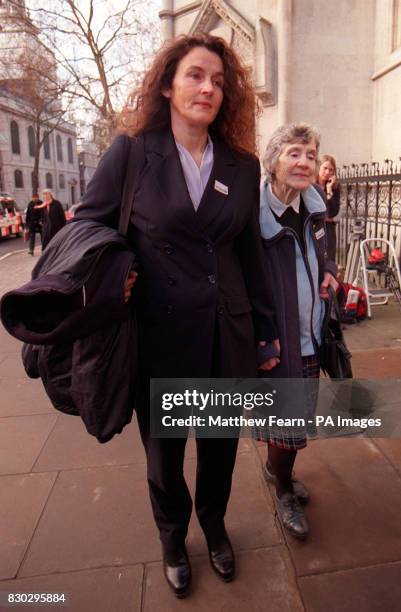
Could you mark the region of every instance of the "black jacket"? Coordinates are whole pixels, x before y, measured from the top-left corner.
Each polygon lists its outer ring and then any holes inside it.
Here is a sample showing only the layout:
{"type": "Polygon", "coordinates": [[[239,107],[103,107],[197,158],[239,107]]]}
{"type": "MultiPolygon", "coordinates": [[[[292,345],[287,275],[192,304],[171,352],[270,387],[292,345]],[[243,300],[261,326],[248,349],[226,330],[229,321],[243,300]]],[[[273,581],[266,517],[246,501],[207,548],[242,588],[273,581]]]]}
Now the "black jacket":
{"type": "Polygon", "coordinates": [[[4,326],[13,336],[29,344],[24,346],[23,357],[28,376],[41,377],[46,391],[54,406],[64,412],[81,416],[89,432],[101,442],[105,442],[122,429],[132,418],[137,361],[136,323],[131,304],[124,304],[124,283],[129,272],[135,264],[135,259],[126,242],[116,231],[95,222],[87,221],[79,224],[69,224],[59,232],[39,260],[32,273],[32,280],[22,287],[4,295],[1,302],[1,315],[4,326]]]}
{"type": "MultiPolygon", "coordinates": [[[[257,159],[233,151],[213,134],[214,165],[197,213],[191,202],[172,132],[167,128],[161,131],[144,133],[146,163],[135,198],[128,239],[138,259],[138,278],[133,291],[137,304],[140,360],[145,377],[209,377],[213,371],[216,376],[243,377],[257,376],[256,340],[273,340],[276,336],[272,311],[269,306],[259,225],[259,188],[260,168],[257,159]]],[[[73,221],[77,223],[84,219],[94,219],[112,227],[117,227],[123,182],[125,175],[130,141],[127,136],[120,136],[114,142],[101,161],[73,221]]]]}
{"type": "Polygon", "coordinates": [[[42,209],[42,221],[43,225],[42,234],[42,249],[44,249],[53,237],[66,223],[65,212],[61,204],[58,200],[53,200],[49,206],[42,209]]]}
{"type": "Polygon", "coordinates": [[[37,200],[35,201],[31,200],[28,204],[26,214],[26,225],[30,232],[40,232],[42,228],[42,210],[33,208],[37,205],[43,204],[41,200],[37,200]]]}

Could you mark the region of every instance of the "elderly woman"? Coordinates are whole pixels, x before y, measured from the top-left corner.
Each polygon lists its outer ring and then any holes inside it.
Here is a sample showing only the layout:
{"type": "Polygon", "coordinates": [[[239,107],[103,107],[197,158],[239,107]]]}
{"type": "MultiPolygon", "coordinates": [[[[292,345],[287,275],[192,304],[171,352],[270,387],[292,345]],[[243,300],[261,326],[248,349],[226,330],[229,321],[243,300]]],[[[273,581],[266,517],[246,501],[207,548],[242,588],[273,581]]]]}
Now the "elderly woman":
{"type": "MultiPolygon", "coordinates": [[[[267,146],[263,162],[268,177],[262,186],[260,220],[268,278],[272,291],[279,332],[280,352],[280,364],[263,376],[286,378],[319,378],[319,346],[321,342],[321,328],[325,310],[324,299],[328,297],[328,284],[336,288],[335,263],[327,261],[326,254],[325,216],[326,208],[321,196],[311,184],[315,176],[320,138],[315,129],[305,124],[293,124],[280,127],[274,132],[267,146]]],[[[285,528],[296,538],[305,539],[310,531],[300,503],[308,502],[309,494],[303,484],[294,480],[292,472],[298,449],[306,447],[306,430],[289,435],[282,431],[269,429],[255,432],[255,437],[268,442],[268,456],[264,472],[265,479],[276,484],[276,503],[279,515],[285,528]]],[[[303,416],[304,406],[299,406],[299,416],[303,416]]]]}
{"type": "Polygon", "coordinates": [[[336,175],[337,171],[336,166],[336,161],[334,157],[326,154],[321,157],[318,175],[318,184],[324,192],[327,210],[326,222],[327,244],[327,248],[328,258],[334,261],[336,253],[336,222],[335,218],[339,211],[340,205],[340,190],[337,182],[336,175]]]}
{"type": "MultiPolygon", "coordinates": [[[[147,459],[149,489],[153,512],[162,543],[164,574],[169,585],[178,598],[187,595],[191,580],[191,568],[185,544],[193,503],[183,473],[186,438],[156,438],[151,435],[149,386],[150,378],[252,377],[257,375],[257,345],[277,338],[264,275],[263,252],[258,223],[260,167],[255,152],[254,94],[247,73],[235,53],[222,39],[207,35],[177,38],[162,48],[146,75],[136,98],[136,107],[125,115],[126,133],[116,139],[101,161],[73,222],[91,218],[117,229],[125,173],[132,135],[143,141],[146,160],[136,194],[128,232],[128,240],[138,259],[137,281],[134,273],[126,287],[127,292],[135,281],[133,292],[138,320],[140,371],[136,412],[147,459]]],[[[223,581],[233,580],[235,568],[234,555],[225,527],[224,519],[230,492],[238,439],[198,439],[195,509],[206,539],[211,567],[223,581]]],[[[259,367],[274,367],[276,358],[271,357],[259,367]]]]}

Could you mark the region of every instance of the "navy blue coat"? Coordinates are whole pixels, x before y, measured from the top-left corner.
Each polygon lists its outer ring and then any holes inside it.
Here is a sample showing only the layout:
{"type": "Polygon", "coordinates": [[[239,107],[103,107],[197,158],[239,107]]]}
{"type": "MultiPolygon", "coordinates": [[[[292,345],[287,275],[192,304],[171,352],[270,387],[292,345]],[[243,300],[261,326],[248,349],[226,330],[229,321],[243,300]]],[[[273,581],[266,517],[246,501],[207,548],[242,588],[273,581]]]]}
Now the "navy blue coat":
{"type": "MultiPolygon", "coordinates": [[[[268,372],[263,372],[262,377],[293,378],[302,378],[302,363],[297,292],[297,281],[295,239],[292,233],[283,228],[280,232],[268,239],[263,239],[266,266],[268,277],[273,288],[272,299],[276,315],[276,319],[280,344],[280,363],[272,370],[268,372]]],[[[322,204],[322,211],[309,214],[306,221],[310,223],[310,229],[318,263],[319,285],[323,280],[326,271],[335,276],[337,271],[335,263],[327,258],[327,247],[325,217],[326,213],[322,204]]],[[[316,346],[316,353],[320,348],[316,346]]],[[[319,295],[314,297],[319,300],[319,295]]]]}

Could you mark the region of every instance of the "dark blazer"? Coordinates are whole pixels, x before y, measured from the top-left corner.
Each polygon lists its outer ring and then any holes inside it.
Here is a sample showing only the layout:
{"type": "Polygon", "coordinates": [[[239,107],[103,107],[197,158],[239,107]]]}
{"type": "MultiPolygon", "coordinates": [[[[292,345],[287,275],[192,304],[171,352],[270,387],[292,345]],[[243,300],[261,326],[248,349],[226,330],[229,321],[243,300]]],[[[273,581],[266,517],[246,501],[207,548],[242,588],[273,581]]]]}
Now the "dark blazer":
{"type": "MultiPolygon", "coordinates": [[[[276,334],[265,276],[259,225],[259,194],[260,166],[255,158],[235,152],[211,133],[214,146],[214,164],[210,179],[196,213],[191,202],[172,132],[168,129],[144,134],[146,162],[135,198],[128,237],[139,263],[138,278],[133,290],[138,316],[140,363],[147,377],[207,377],[211,375],[240,377],[257,375],[256,340],[274,340],[276,334]],[[216,180],[228,189],[227,195],[215,188],[216,180]]],[[[129,137],[119,136],[101,160],[73,222],[92,218],[117,229],[122,190],[128,157],[129,137]]]]}
{"type": "Polygon", "coordinates": [[[42,216],[42,210],[33,208],[37,205],[43,204],[41,200],[37,200],[35,201],[31,200],[28,204],[26,214],[26,225],[30,232],[41,232],[42,216]]]}

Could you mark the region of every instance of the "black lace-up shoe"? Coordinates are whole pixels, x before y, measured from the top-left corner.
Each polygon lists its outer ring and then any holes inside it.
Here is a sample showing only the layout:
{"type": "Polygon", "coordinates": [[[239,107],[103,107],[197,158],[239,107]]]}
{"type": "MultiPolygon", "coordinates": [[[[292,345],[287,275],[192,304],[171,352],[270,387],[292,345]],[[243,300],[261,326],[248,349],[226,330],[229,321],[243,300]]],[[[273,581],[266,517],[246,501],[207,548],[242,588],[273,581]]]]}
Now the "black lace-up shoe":
{"type": "Polygon", "coordinates": [[[209,558],[212,568],[223,582],[229,582],[233,580],[235,573],[235,559],[233,550],[229,538],[224,528],[220,533],[215,535],[212,537],[207,536],[207,541],[209,553],[209,558]]]}
{"type": "Polygon", "coordinates": [[[304,513],[296,495],[291,493],[285,493],[279,498],[275,495],[276,506],[278,515],[283,525],[292,536],[300,540],[305,540],[309,533],[309,528],[304,513]]]}
{"type": "Polygon", "coordinates": [[[168,549],[163,546],[163,568],[165,577],[169,586],[178,598],[183,598],[188,594],[191,582],[191,568],[185,546],[181,546],[174,549],[168,549]]]}

